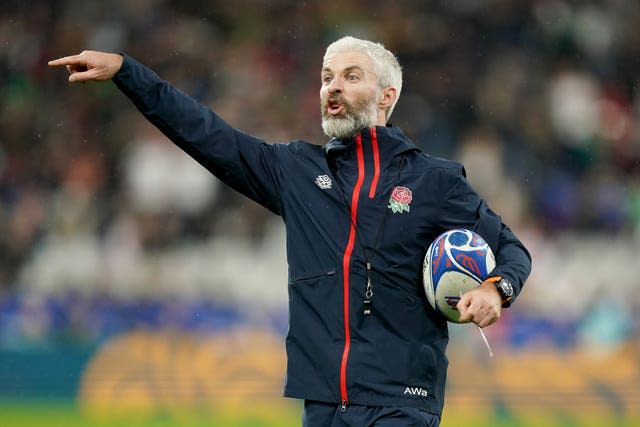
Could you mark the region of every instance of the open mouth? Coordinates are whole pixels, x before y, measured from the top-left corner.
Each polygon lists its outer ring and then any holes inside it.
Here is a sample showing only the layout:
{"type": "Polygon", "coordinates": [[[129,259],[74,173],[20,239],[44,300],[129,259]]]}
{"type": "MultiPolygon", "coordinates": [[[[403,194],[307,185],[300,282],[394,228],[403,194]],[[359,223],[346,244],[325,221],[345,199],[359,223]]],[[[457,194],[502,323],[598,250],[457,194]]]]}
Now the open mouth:
{"type": "Polygon", "coordinates": [[[344,107],[340,102],[336,101],[329,101],[327,104],[327,111],[329,115],[335,116],[341,114],[344,109],[344,107]]]}

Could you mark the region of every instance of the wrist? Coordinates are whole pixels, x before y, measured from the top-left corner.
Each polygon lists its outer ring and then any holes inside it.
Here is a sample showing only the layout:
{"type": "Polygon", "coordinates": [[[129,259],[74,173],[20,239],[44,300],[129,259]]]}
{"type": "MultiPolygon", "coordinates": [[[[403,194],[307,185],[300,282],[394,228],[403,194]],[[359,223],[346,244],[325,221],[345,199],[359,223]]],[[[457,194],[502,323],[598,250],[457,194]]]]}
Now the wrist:
{"type": "Polygon", "coordinates": [[[482,283],[493,288],[496,292],[500,298],[502,307],[505,308],[510,306],[513,299],[514,293],[513,287],[510,281],[499,276],[494,276],[487,279],[482,283]]]}
{"type": "Polygon", "coordinates": [[[482,288],[486,289],[497,296],[501,301],[501,297],[496,287],[493,282],[489,281],[490,280],[485,280],[481,285],[482,288]]]}

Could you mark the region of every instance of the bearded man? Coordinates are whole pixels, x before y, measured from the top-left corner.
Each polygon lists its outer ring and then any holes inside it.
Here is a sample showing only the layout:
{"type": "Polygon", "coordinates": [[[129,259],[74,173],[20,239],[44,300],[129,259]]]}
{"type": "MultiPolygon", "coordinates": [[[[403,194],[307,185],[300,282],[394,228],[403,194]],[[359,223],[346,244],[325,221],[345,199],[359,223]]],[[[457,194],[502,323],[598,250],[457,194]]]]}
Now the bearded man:
{"type": "Polygon", "coordinates": [[[440,233],[453,228],[469,228],[481,234],[495,252],[497,266],[482,285],[464,294],[457,305],[462,322],[472,322],[483,328],[495,322],[519,294],[532,266],[528,250],[468,183],[462,165],[425,154],[396,127],[387,124],[402,89],[402,70],[395,56],[381,44],[346,36],[328,46],[323,60],[320,94],[323,130],[331,140],[322,146],[300,141],[274,145],[241,132],[127,55],[89,51],[51,61],[49,66],[67,66],[70,82],[111,79],[153,125],[225,183],[283,218],[286,228],[289,271],[289,328],[286,339],[288,361],[284,396],[304,399],[303,426],[438,426],[444,403],[448,334],[447,321],[428,304],[422,285],[422,265],[425,249],[440,233]]]}

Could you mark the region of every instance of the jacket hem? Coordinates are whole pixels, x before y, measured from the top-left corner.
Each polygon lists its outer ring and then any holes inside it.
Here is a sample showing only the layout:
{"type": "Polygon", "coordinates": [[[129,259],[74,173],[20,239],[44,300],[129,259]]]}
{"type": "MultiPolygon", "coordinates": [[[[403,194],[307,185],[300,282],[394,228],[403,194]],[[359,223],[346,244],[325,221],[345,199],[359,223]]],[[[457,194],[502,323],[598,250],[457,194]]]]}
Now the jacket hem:
{"type": "MultiPolygon", "coordinates": [[[[410,407],[425,411],[438,416],[442,416],[443,407],[432,400],[428,401],[407,398],[388,396],[366,397],[356,397],[358,396],[349,399],[349,404],[369,406],[410,407]]],[[[305,400],[309,400],[327,403],[334,403],[338,406],[341,402],[339,396],[331,398],[315,395],[308,393],[298,393],[290,391],[285,391],[283,395],[285,397],[305,400]]]]}

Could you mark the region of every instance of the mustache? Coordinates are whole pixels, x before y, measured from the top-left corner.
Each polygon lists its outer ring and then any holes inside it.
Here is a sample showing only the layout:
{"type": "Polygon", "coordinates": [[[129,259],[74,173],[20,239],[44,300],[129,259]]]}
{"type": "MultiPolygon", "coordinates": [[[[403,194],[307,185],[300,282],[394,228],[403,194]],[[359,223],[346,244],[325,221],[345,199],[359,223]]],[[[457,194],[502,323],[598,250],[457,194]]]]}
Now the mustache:
{"type": "Polygon", "coordinates": [[[327,99],[327,103],[334,102],[340,103],[341,104],[345,106],[351,106],[351,104],[346,100],[342,94],[339,94],[335,95],[330,95],[327,99]]]}
{"type": "Polygon", "coordinates": [[[338,94],[334,95],[329,95],[321,104],[322,112],[326,114],[328,110],[330,103],[338,103],[342,105],[347,113],[352,112],[352,104],[343,97],[342,94],[338,94]]]}

